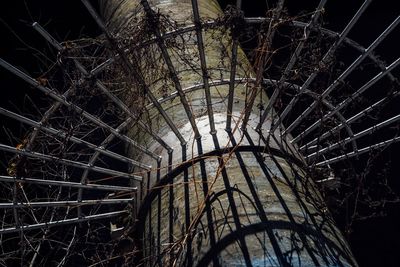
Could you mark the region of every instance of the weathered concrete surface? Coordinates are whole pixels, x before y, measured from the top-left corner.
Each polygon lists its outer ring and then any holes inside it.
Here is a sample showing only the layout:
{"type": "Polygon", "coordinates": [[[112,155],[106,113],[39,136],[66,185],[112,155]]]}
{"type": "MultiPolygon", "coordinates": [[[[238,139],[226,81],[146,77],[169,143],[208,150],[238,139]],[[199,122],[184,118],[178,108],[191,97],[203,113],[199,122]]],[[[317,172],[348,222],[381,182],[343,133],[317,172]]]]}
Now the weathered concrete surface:
{"type": "MultiPolygon", "coordinates": [[[[356,265],[345,241],[329,215],[322,199],[296,155],[281,148],[282,140],[277,143],[272,139],[266,145],[252,128],[256,126],[260,113],[256,104],[253,109],[246,135],[238,129],[232,133],[225,132],[225,126],[228,85],[211,86],[211,97],[217,133],[211,136],[210,131],[204,88],[185,94],[202,138],[195,139],[192,128],[179,96],[162,104],[163,108],[176,124],[187,144],[183,146],[156,109],[150,105],[145,119],[149,121],[154,132],[158,133],[173,150],[170,154],[147,135],[134,126],[129,134],[163,158],[159,171],[153,171],[143,186],[142,194],[144,198],[140,212],[136,237],[141,251],[139,261],[146,266],[175,264],[179,266],[204,265],[240,266],[244,265],[263,266],[352,266],[356,265]]],[[[180,50],[172,46],[167,49],[183,89],[202,82],[196,39],[193,31],[174,37],[174,42],[184,44],[180,50]],[[190,58],[189,62],[181,59],[190,58]]],[[[230,34],[219,29],[212,29],[203,33],[206,57],[210,80],[230,79],[230,52],[232,44],[230,34]]],[[[142,49],[143,57],[139,59],[146,83],[153,94],[160,98],[173,94],[177,90],[169,78],[165,79],[167,67],[157,44],[151,44],[142,49]]],[[[114,33],[129,35],[128,27],[140,26],[140,19],[144,14],[139,0],[122,1],[112,0],[103,2],[103,14],[114,33]]],[[[190,0],[158,0],[149,2],[154,9],[169,16],[181,27],[192,23],[192,7],[190,0]]],[[[246,103],[246,85],[241,84],[235,88],[233,114],[234,121],[240,122],[246,103]]],[[[198,1],[202,20],[217,18],[221,11],[216,1],[212,0],[198,1]]],[[[237,77],[254,77],[249,63],[243,53],[239,50],[237,77]]],[[[268,99],[261,91],[255,103],[265,104],[268,99]]],[[[141,161],[156,166],[155,160],[141,154],[141,161]]],[[[267,119],[262,128],[268,129],[271,122],[267,119]]],[[[136,156],[138,152],[130,148],[131,156],[136,156]]],[[[128,104],[135,100],[126,98],[128,104]]]]}

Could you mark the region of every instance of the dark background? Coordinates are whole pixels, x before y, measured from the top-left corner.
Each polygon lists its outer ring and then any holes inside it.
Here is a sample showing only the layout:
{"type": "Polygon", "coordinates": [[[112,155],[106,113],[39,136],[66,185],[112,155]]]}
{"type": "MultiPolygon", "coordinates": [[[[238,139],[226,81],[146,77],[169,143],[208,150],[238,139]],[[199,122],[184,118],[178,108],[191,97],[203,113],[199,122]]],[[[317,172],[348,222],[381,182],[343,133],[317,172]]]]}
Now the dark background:
{"type": "MultiPolygon", "coordinates": [[[[0,10],[0,57],[28,73],[34,77],[38,77],[43,71],[45,66],[49,64],[44,55],[53,61],[55,57],[54,52],[44,40],[30,26],[33,21],[37,21],[59,40],[65,40],[88,36],[94,37],[101,33],[80,1],[76,0],[37,0],[33,1],[16,0],[12,1],[3,1],[0,10]]],[[[360,266],[399,266],[400,236],[400,205],[388,203],[383,210],[386,216],[356,222],[353,226],[353,231],[349,236],[349,241],[360,266]]],[[[400,12],[395,0],[391,1],[381,1],[375,0],[348,36],[366,47],[389,25],[400,12]]],[[[0,69],[1,106],[13,110],[22,109],[27,102],[25,97],[26,91],[34,90],[21,81],[2,69],[0,69]]],[[[361,4],[361,1],[348,0],[346,1],[330,0],[326,6],[326,12],[324,16],[327,28],[340,32],[361,4]]],[[[389,180],[395,191],[400,192],[400,181],[398,173],[400,173],[400,146],[397,144],[388,149],[381,161],[391,160],[391,169],[389,173],[389,180]]],[[[390,63],[398,56],[398,51],[400,46],[399,35],[393,35],[398,37],[389,39],[380,46],[377,51],[390,63]]],[[[251,0],[243,3],[246,16],[263,16],[267,7],[266,1],[260,1],[251,0]]],[[[318,1],[310,1],[288,0],[287,6],[290,14],[295,14],[300,10],[312,11],[317,5],[318,1]]],[[[5,126],[22,138],[25,130],[19,124],[2,119],[1,126],[5,126]]],[[[9,143],[8,138],[1,129],[0,142],[9,143]]],[[[346,214],[340,213],[336,219],[341,225],[346,214]]],[[[40,106],[41,98],[33,97],[34,101],[40,106]]],[[[220,1],[223,6],[234,1],[220,1]]]]}

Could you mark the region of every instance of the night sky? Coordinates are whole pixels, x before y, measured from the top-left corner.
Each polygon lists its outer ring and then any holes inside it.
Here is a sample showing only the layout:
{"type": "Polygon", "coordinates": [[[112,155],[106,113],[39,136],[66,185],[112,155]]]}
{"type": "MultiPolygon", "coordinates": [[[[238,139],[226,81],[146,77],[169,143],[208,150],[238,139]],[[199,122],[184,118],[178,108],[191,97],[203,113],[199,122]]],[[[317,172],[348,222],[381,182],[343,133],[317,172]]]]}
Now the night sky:
{"type": "MultiPolygon", "coordinates": [[[[0,11],[0,29],[1,33],[0,46],[0,57],[29,73],[34,77],[38,77],[42,72],[43,66],[49,63],[44,57],[44,55],[54,60],[55,53],[50,47],[31,27],[32,22],[37,21],[59,40],[75,39],[84,36],[96,37],[100,32],[84,7],[79,0],[39,0],[33,1],[15,0],[13,1],[3,1],[0,11]]],[[[387,204],[384,211],[387,216],[354,223],[353,233],[350,234],[350,244],[360,266],[399,266],[400,236],[400,204],[387,204]]],[[[387,1],[375,0],[369,7],[357,26],[351,32],[349,37],[367,47],[400,12],[400,8],[396,4],[397,0],[387,1]]],[[[26,103],[24,97],[27,90],[27,85],[4,70],[0,68],[0,83],[2,94],[0,101],[1,106],[15,110],[26,103]]],[[[348,1],[328,0],[325,16],[326,27],[333,30],[340,31],[349,20],[362,1],[348,1]]],[[[400,192],[400,153],[396,152],[400,149],[398,144],[385,152],[388,156],[382,160],[390,158],[392,162],[389,180],[393,185],[395,191],[400,192]]],[[[400,32],[397,26],[397,37],[389,39],[377,50],[378,54],[382,54],[383,59],[390,63],[399,56],[400,41],[400,32]]],[[[257,0],[243,1],[246,16],[262,16],[267,7],[265,1],[257,0]]],[[[294,14],[299,10],[313,10],[317,5],[318,1],[310,1],[288,0],[289,14],[294,14]]],[[[19,125],[2,119],[1,127],[6,124],[17,136],[23,136],[24,134],[19,125]]],[[[1,130],[0,135],[0,141],[8,143],[7,138],[1,130]]],[[[231,1],[221,1],[224,6],[231,1]]],[[[42,99],[34,99],[39,105],[42,99]]]]}

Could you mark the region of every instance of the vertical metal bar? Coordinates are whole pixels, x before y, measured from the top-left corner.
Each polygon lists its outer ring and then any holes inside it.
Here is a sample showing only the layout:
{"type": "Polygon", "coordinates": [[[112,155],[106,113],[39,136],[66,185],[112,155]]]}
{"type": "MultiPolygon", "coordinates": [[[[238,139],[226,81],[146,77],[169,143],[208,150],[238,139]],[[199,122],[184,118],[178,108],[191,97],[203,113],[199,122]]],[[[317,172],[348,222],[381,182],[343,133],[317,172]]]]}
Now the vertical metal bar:
{"type": "MultiPolygon", "coordinates": [[[[156,237],[157,241],[156,248],[156,253],[157,257],[156,259],[157,263],[161,266],[161,220],[162,208],[161,195],[162,197],[161,191],[159,191],[157,199],[157,233],[156,237]]],[[[156,178],[156,182],[159,182],[161,178],[161,162],[157,162],[156,178]]]]}
{"type": "Polygon", "coordinates": [[[237,64],[237,58],[238,42],[237,38],[233,37],[232,53],[231,66],[230,76],[229,89],[228,98],[227,113],[226,126],[225,130],[230,132],[232,130],[231,128],[233,108],[233,103],[235,84],[235,80],[237,64]]]}
{"type": "MultiPolygon", "coordinates": [[[[233,32],[232,34],[232,52],[231,65],[230,76],[229,87],[228,98],[227,113],[226,126],[225,130],[229,132],[232,130],[231,126],[232,122],[233,108],[233,102],[235,86],[235,79],[237,67],[237,55],[239,43],[238,38],[237,36],[233,36],[233,32]]],[[[236,8],[240,11],[242,6],[242,2],[241,0],[237,0],[236,3],[236,8]]]]}
{"type": "MultiPolygon", "coordinates": [[[[149,252],[150,263],[154,266],[153,260],[158,255],[153,255],[154,251],[153,242],[154,238],[153,229],[153,215],[152,217],[153,211],[153,206],[151,205],[150,204],[148,213],[149,211],[150,216],[148,216],[148,233],[147,239],[149,244],[146,248],[149,252]]],[[[141,199],[143,202],[143,198],[150,192],[151,188],[150,184],[151,182],[151,174],[149,171],[147,174],[147,182],[146,189],[143,185],[142,187],[141,194],[141,199]],[[145,189],[147,193],[143,193],[143,189],[145,189]]]]}
{"type": "MultiPolygon", "coordinates": [[[[239,231],[242,227],[240,220],[239,214],[233,193],[232,187],[226,170],[225,168],[225,164],[221,156],[218,158],[219,164],[219,168],[221,168],[221,172],[225,188],[227,189],[226,192],[230,208],[231,208],[232,216],[233,221],[235,225],[237,231],[239,231]]],[[[240,244],[239,246],[243,254],[243,256],[245,263],[247,267],[252,266],[251,262],[251,258],[248,249],[245,237],[241,233],[237,238],[238,243],[240,244]]]]}
{"type": "MultiPolygon", "coordinates": [[[[167,213],[169,213],[168,220],[168,230],[169,236],[168,234],[169,247],[172,248],[174,243],[174,212],[175,214],[174,200],[175,196],[174,195],[174,184],[172,178],[170,182],[168,185],[168,208],[170,212],[167,213]]],[[[173,153],[169,153],[168,161],[168,165],[167,170],[169,174],[172,170],[172,163],[173,165],[172,159],[173,153]]],[[[172,249],[169,251],[169,255],[170,259],[169,262],[169,266],[173,266],[174,252],[172,249]]],[[[182,147],[186,147],[186,143],[185,145],[182,145],[182,147]]]]}
{"type": "MultiPolygon", "coordinates": [[[[188,266],[192,266],[193,264],[192,245],[192,235],[190,234],[191,224],[191,210],[190,206],[191,206],[190,200],[194,198],[192,197],[194,196],[190,197],[189,182],[189,175],[188,170],[186,167],[183,172],[183,179],[184,183],[183,187],[184,191],[184,221],[185,229],[184,227],[185,235],[187,235],[187,240],[185,245],[187,248],[187,252],[185,261],[185,265],[188,266]]],[[[182,146],[182,162],[186,162],[187,158],[187,148],[186,146],[182,146]]],[[[194,180],[193,182],[195,185],[196,181],[194,180]]],[[[193,176],[192,179],[196,179],[193,176]]],[[[198,141],[200,141],[199,138],[198,141]]]]}
{"type": "MultiPolygon", "coordinates": [[[[291,223],[295,223],[295,219],[291,211],[285,201],[284,196],[280,192],[278,188],[272,178],[269,172],[262,156],[259,152],[253,151],[253,155],[259,163],[261,168],[271,187],[279,201],[280,205],[285,212],[284,213],[291,222],[291,223]]],[[[249,188],[257,208],[260,213],[259,218],[260,216],[262,222],[268,222],[269,220],[266,215],[266,212],[263,206],[258,194],[257,189],[254,185],[241,153],[236,151],[235,153],[248,187],[249,188]]],[[[305,248],[305,249],[315,265],[316,266],[320,265],[311,248],[309,242],[304,234],[305,233],[298,232],[299,236],[305,248]]],[[[250,136],[246,132],[245,135],[251,146],[255,146],[250,136]]],[[[282,254],[281,250],[277,250],[279,246],[273,249],[277,255],[282,254]]],[[[236,146],[237,143],[232,136],[231,138],[232,146],[236,146]]],[[[272,234],[268,233],[272,244],[272,234]]],[[[290,181],[285,177],[286,182],[290,185],[290,181]]],[[[281,171],[283,177],[285,173],[281,171]]],[[[277,164],[279,169],[280,168],[279,164],[277,164]]]]}
{"type": "MultiPolygon", "coordinates": [[[[216,243],[215,231],[211,206],[210,198],[210,194],[208,180],[208,176],[205,162],[204,160],[200,160],[199,165],[200,163],[200,172],[202,184],[202,188],[206,213],[207,219],[207,227],[209,232],[210,242],[210,247],[214,247],[216,243]]],[[[200,139],[197,140],[196,141],[197,145],[198,155],[202,155],[203,153],[202,143],[200,139]]],[[[217,259],[213,259],[213,266],[217,267],[221,267],[217,259]]],[[[213,139],[216,139],[216,135],[213,135],[213,139]]]]}
{"type": "MultiPolygon", "coordinates": [[[[242,172],[247,183],[247,185],[254,200],[254,205],[256,206],[259,213],[258,215],[262,222],[269,224],[271,220],[267,217],[267,213],[260,199],[259,199],[257,191],[245,166],[244,160],[239,151],[234,151],[235,154],[242,172]]],[[[280,266],[289,266],[289,264],[286,260],[279,245],[278,241],[275,237],[275,235],[271,227],[266,229],[268,237],[280,266]]],[[[268,172],[266,170],[264,165],[263,169],[264,161],[260,165],[261,168],[272,189],[278,198],[281,198],[280,194],[272,180],[268,172]]],[[[237,146],[237,142],[232,134],[230,134],[230,139],[233,147],[237,146]]],[[[251,146],[255,146],[252,144],[252,140],[246,132],[245,135],[251,146]]],[[[259,161],[259,155],[257,152],[253,152],[254,157],[259,161]]],[[[280,201],[281,205],[280,206],[285,209],[284,205],[284,201],[280,201]]],[[[286,212],[286,215],[289,217],[290,212],[286,212]]]]}
{"type": "Polygon", "coordinates": [[[210,125],[210,133],[215,134],[216,132],[213,112],[211,94],[210,90],[208,72],[206,59],[205,54],[205,48],[203,40],[202,32],[202,28],[198,6],[198,0],[192,0],[192,6],[194,18],[194,23],[196,28],[197,44],[200,58],[200,62],[201,66],[203,82],[205,90],[207,109],[210,125]]]}
{"type": "Polygon", "coordinates": [[[276,29],[275,24],[278,20],[282,9],[284,4],[284,0],[279,0],[277,7],[273,12],[273,16],[269,23],[269,27],[266,36],[262,40],[262,47],[260,50],[260,55],[256,57],[258,58],[255,64],[256,74],[256,79],[255,83],[251,89],[250,96],[246,104],[245,113],[242,122],[241,130],[245,130],[246,129],[248,121],[252,111],[255,99],[262,82],[265,62],[270,54],[270,50],[272,46],[272,42],[276,29]]]}

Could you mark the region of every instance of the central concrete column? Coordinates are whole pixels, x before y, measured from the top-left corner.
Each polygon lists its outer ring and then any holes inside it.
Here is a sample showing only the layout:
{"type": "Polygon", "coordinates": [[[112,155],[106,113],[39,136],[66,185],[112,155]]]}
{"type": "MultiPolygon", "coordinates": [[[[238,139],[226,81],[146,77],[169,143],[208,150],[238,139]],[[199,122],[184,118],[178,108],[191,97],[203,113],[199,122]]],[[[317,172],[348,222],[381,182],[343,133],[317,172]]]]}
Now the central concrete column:
{"type": "MultiPolygon", "coordinates": [[[[148,135],[134,126],[129,134],[163,159],[142,186],[142,199],[135,235],[137,250],[136,264],[151,266],[157,265],[194,266],[356,266],[345,240],[331,218],[319,193],[306,171],[302,158],[292,153],[297,148],[281,149],[285,140],[270,138],[266,142],[253,130],[259,119],[260,107],[269,100],[261,90],[257,96],[246,133],[237,128],[233,131],[225,131],[229,84],[222,82],[230,80],[232,39],[230,31],[221,26],[203,30],[208,80],[221,82],[210,86],[216,133],[211,133],[204,87],[200,86],[203,82],[196,34],[194,29],[186,31],[182,30],[193,24],[192,2],[188,0],[158,0],[149,2],[156,15],[159,31],[164,35],[171,31],[178,31],[161,41],[167,50],[180,84],[185,91],[184,97],[190,105],[191,113],[201,136],[196,138],[192,125],[183,105],[159,42],[154,41],[154,20],[150,21],[139,0],[102,1],[103,15],[113,33],[128,48],[147,41],[146,45],[133,48],[127,54],[129,58],[138,62],[147,87],[160,101],[163,109],[173,121],[186,142],[181,143],[154,105],[148,104],[142,118],[174,151],[168,151],[148,135]]],[[[248,82],[236,85],[234,93],[233,124],[242,120],[249,88],[248,82]]],[[[218,3],[213,0],[199,0],[198,4],[201,18],[204,23],[217,19],[223,15],[218,3]]],[[[239,48],[237,78],[255,78],[252,69],[243,52],[239,48]]],[[[123,85],[125,102],[134,109],[138,101],[133,97],[139,86],[123,85]]],[[[154,166],[154,160],[129,147],[129,153],[143,162],[154,166]]],[[[263,127],[268,130],[271,122],[267,119],[263,127]]]]}

